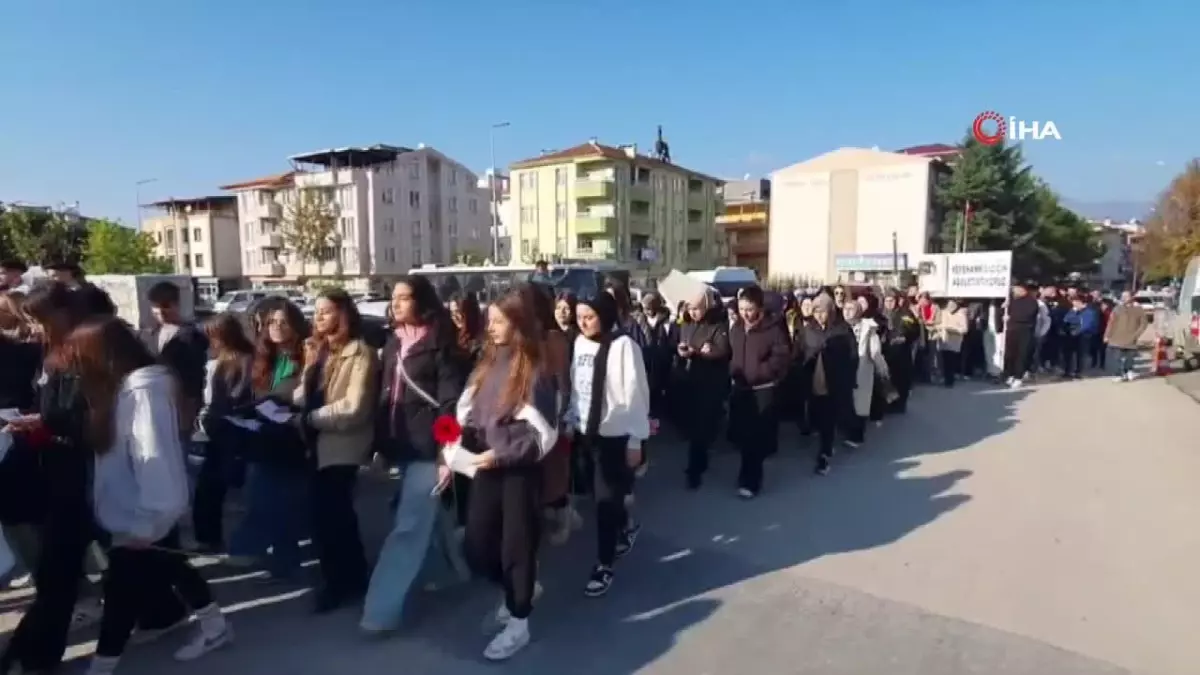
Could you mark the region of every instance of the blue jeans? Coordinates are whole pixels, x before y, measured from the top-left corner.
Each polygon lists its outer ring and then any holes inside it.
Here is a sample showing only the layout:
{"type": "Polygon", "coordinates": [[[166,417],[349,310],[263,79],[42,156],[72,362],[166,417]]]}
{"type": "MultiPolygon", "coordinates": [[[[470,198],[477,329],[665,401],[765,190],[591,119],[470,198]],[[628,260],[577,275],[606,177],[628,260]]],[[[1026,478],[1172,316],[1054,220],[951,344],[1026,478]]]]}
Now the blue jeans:
{"type": "Polygon", "coordinates": [[[1116,348],[1119,358],[1119,373],[1123,375],[1134,372],[1135,368],[1135,362],[1138,350],[1130,348],[1116,348]]]}
{"type": "Polygon", "coordinates": [[[437,482],[437,469],[434,462],[420,461],[402,466],[399,495],[392,528],[384,542],[371,577],[360,624],[365,630],[376,631],[392,630],[399,626],[408,593],[424,568],[429,564],[428,572],[441,572],[440,568],[453,567],[461,579],[466,576],[462,555],[454,541],[452,516],[442,508],[440,500],[432,494],[437,482]],[[441,555],[429,555],[431,549],[441,555]]]}
{"type": "Polygon", "coordinates": [[[231,538],[230,553],[236,556],[250,556],[264,559],[267,570],[275,577],[284,578],[292,577],[299,571],[302,562],[299,543],[307,533],[308,493],[308,475],[303,471],[252,461],[247,467],[245,485],[246,514],[231,538]]]}

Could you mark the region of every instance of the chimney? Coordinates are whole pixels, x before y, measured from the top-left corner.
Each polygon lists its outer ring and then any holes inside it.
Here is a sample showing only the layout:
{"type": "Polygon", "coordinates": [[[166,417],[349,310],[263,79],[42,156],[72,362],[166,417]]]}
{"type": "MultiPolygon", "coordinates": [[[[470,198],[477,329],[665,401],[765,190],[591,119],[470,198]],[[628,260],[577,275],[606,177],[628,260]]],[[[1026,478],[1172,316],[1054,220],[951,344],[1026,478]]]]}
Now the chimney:
{"type": "Polygon", "coordinates": [[[631,159],[637,158],[637,144],[630,144],[621,146],[621,150],[631,159]]]}
{"type": "Polygon", "coordinates": [[[599,140],[595,137],[590,137],[588,141],[589,144],[593,145],[597,145],[599,140]]]}

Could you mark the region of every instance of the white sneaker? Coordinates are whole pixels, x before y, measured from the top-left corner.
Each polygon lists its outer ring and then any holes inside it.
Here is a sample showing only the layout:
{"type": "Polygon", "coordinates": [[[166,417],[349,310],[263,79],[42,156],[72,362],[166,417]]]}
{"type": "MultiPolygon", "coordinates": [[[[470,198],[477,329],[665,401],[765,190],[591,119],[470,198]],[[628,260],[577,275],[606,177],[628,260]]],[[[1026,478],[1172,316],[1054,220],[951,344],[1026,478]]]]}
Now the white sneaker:
{"type": "Polygon", "coordinates": [[[1016,380],[1016,378],[1012,377],[1008,377],[1005,381],[1006,386],[1010,386],[1011,387],[1016,380]]]}
{"type": "Polygon", "coordinates": [[[31,585],[32,583],[32,574],[26,574],[14,577],[8,582],[8,588],[13,590],[22,589],[31,585]]]}
{"type": "MultiPolygon", "coordinates": [[[[512,619],[511,613],[507,607],[506,601],[502,598],[496,610],[485,617],[483,629],[486,635],[491,635],[503,630],[509,624],[512,619]]],[[[534,588],[532,602],[536,603],[543,593],[544,589],[540,582],[536,582],[534,588]]]]}
{"type": "Polygon", "coordinates": [[[233,640],[233,629],[229,622],[225,621],[222,628],[217,631],[205,631],[202,625],[198,627],[191,639],[175,652],[174,657],[177,661],[185,662],[195,660],[211,652],[230,644],[233,640]]]}
{"type": "Polygon", "coordinates": [[[1021,388],[1023,384],[1023,380],[1018,378],[1013,378],[1009,383],[1009,388],[1015,390],[1021,388]]]}
{"type": "Polygon", "coordinates": [[[503,661],[509,659],[530,643],[531,637],[527,619],[519,619],[511,618],[500,633],[491,641],[484,651],[484,658],[493,661],[503,661]]]}
{"type": "Polygon", "coordinates": [[[1129,382],[1134,382],[1137,378],[1137,374],[1131,371],[1124,374],[1124,379],[1129,382]]]}

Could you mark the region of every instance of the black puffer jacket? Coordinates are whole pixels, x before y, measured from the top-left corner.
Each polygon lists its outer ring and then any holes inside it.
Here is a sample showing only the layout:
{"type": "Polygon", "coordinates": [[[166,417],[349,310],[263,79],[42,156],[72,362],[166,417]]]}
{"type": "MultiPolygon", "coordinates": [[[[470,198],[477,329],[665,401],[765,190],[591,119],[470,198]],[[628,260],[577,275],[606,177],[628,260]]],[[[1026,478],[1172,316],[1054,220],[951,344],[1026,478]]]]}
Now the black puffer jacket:
{"type": "Polygon", "coordinates": [[[729,330],[729,340],[731,355],[730,374],[734,388],[751,388],[780,383],[787,374],[790,362],[790,339],[782,318],[775,314],[769,314],[748,330],[744,322],[735,323],[729,330]]]}

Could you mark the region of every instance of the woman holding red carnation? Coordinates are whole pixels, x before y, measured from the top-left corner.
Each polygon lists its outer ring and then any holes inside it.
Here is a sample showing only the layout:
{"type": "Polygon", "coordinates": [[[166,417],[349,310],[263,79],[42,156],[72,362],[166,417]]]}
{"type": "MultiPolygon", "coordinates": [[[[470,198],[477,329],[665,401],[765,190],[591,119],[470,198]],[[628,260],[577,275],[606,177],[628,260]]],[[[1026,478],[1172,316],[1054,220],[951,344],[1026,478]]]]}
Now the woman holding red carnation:
{"type": "Polygon", "coordinates": [[[484,651],[484,657],[495,662],[510,658],[530,642],[528,621],[534,602],[543,500],[543,459],[554,448],[558,437],[556,372],[548,355],[536,309],[520,288],[510,291],[488,307],[488,342],[457,406],[457,418],[463,426],[462,447],[478,454],[474,459],[476,470],[469,508],[465,547],[471,570],[504,588],[504,600],[495,613],[495,627],[500,630],[484,651]]]}

